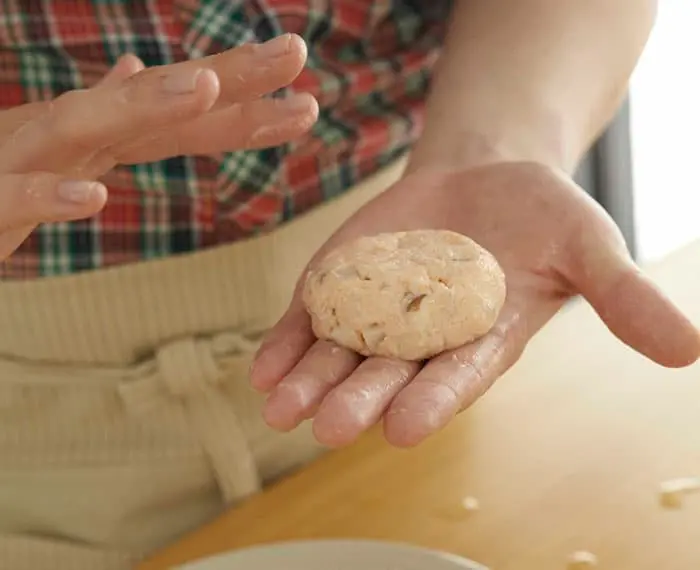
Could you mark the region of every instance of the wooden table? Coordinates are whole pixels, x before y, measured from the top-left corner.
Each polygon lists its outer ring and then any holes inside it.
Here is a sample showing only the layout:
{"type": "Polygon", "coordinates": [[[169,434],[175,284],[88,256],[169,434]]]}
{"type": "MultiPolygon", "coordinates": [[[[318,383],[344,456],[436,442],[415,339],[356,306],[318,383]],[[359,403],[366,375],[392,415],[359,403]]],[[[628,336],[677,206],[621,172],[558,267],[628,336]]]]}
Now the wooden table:
{"type": "MultiPolygon", "coordinates": [[[[326,537],[359,537],[405,541],[461,554],[497,570],[564,570],[569,553],[582,549],[598,554],[601,570],[700,570],[700,496],[689,496],[682,510],[662,510],[658,503],[659,482],[681,476],[700,475],[700,365],[676,371],[660,368],[618,343],[584,303],[575,303],[545,328],[531,344],[520,363],[476,406],[459,418],[447,430],[412,451],[390,449],[376,432],[352,447],[328,455],[305,470],[285,480],[145,563],[141,570],[157,570],[225,550],[281,540],[326,537]],[[469,514],[461,505],[464,496],[478,497],[482,509],[469,514]]],[[[651,268],[652,275],[695,322],[700,322],[700,243],[687,247],[651,268]]]]}

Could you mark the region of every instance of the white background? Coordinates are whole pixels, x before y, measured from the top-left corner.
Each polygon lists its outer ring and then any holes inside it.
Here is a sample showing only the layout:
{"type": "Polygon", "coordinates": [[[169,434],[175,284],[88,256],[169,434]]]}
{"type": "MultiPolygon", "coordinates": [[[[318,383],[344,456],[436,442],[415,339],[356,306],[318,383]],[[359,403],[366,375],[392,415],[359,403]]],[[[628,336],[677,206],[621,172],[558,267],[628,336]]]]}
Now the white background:
{"type": "Polygon", "coordinates": [[[641,260],[656,259],[677,248],[700,237],[700,0],[659,0],[659,13],[657,23],[646,50],[632,79],[630,99],[631,105],[632,150],[638,254],[641,260]]]}

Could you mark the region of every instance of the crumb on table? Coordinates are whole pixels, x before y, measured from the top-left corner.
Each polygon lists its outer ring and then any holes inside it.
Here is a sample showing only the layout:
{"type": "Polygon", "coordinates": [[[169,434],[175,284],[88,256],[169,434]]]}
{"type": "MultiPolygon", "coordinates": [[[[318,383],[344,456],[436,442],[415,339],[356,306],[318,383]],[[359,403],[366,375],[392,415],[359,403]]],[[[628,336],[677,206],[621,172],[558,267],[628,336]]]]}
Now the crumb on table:
{"type": "Polygon", "coordinates": [[[463,499],[462,504],[464,509],[470,512],[479,511],[480,505],[478,499],[472,496],[468,496],[463,499]]]}
{"type": "Polygon", "coordinates": [[[679,509],[682,505],[684,496],[691,493],[700,491],[700,477],[683,477],[665,481],[660,486],[659,500],[662,507],[669,509],[679,509]]]}
{"type": "Polygon", "coordinates": [[[596,567],[598,564],[598,559],[593,553],[586,551],[577,551],[572,553],[569,559],[568,570],[587,570],[596,567]]]}

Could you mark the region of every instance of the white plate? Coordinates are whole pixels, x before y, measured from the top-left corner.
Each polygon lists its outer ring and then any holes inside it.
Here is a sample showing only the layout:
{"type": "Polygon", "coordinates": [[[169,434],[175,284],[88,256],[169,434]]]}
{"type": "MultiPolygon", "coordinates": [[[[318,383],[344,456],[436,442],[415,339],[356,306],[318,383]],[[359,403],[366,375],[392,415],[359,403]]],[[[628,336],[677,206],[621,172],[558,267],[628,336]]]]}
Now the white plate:
{"type": "Polygon", "coordinates": [[[181,566],[178,570],[432,570],[487,570],[484,566],[457,556],[401,544],[360,540],[317,540],[280,543],[234,551],[181,566]]]}

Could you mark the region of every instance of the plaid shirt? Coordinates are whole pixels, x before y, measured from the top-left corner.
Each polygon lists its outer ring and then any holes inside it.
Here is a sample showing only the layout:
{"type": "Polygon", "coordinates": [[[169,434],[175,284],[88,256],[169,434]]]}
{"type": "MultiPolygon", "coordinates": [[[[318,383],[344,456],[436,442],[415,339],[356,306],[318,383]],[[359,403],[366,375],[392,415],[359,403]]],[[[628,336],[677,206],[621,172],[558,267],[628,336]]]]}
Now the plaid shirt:
{"type": "Polygon", "coordinates": [[[203,57],[248,42],[261,42],[288,31],[302,35],[309,45],[308,65],[290,89],[311,92],[320,102],[320,119],[310,134],[301,140],[277,148],[229,153],[216,157],[178,157],[154,163],[117,168],[103,179],[111,194],[103,213],[87,221],[44,225],[38,229],[12,257],[0,265],[1,279],[23,279],[63,274],[172,255],[248,237],[268,230],[343,192],[405,150],[414,141],[421,128],[423,103],[444,31],[448,0],[0,0],[0,109],[55,97],[65,91],[94,85],[125,52],[135,53],[149,66],[203,57]]]}

